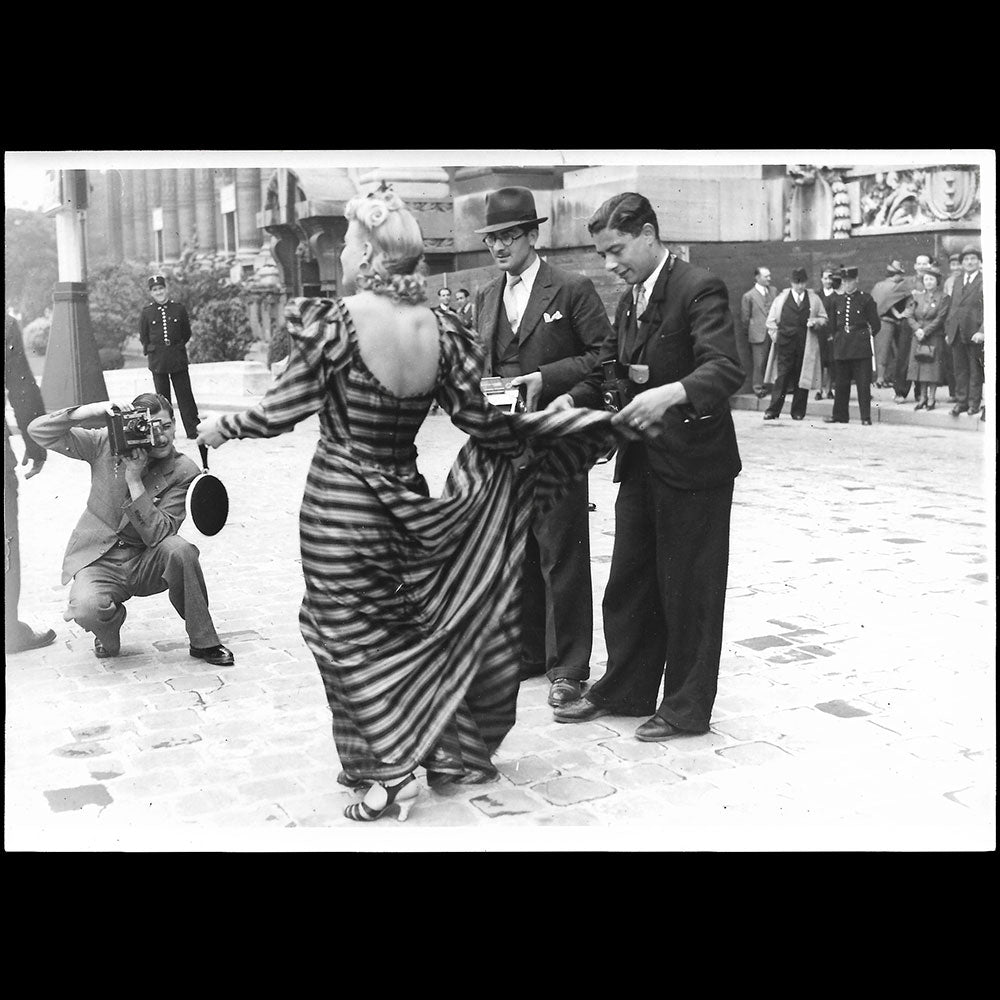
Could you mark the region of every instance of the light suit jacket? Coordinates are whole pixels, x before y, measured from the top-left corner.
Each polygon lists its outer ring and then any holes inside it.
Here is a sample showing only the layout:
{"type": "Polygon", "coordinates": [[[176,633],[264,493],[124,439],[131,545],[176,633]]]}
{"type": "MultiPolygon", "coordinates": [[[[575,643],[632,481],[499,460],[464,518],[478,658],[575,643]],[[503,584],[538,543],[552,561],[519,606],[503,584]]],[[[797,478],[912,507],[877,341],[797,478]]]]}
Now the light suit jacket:
{"type": "Polygon", "coordinates": [[[116,545],[123,531],[126,537],[137,535],[146,546],[153,547],[165,538],[176,533],[185,518],[187,490],[200,471],[193,461],[175,451],[165,458],[151,461],[143,477],[144,494],[133,501],[125,479],[124,465],[111,453],[108,431],[73,427],[71,415],[74,408],[66,408],[37,418],[28,425],[28,433],[39,445],[68,457],[88,462],[91,467],[91,487],[86,507],[70,537],[64,558],[62,582],[66,584],[83,568],[95,562],[116,545]]]}
{"type": "Polygon", "coordinates": [[[767,339],[767,331],[766,322],[769,311],[777,293],[773,287],[768,287],[766,296],[762,296],[755,285],[743,295],[741,302],[741,324],[751,344],[757,344],[764,343],[767,339]]]}

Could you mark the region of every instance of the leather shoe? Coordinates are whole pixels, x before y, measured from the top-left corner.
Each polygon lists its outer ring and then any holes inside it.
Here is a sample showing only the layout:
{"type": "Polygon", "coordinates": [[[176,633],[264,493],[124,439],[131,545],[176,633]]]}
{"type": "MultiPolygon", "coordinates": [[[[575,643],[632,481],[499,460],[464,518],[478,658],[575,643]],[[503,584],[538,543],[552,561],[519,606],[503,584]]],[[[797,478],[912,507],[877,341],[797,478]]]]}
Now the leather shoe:
{"type": "Polygon", "coordinates": [[[766,411],[762,419],[767,420],[774,420],[778,418],[778,414],[771,413],[766,411]]]}
{"type": "Polygon", "coordinates": [[[554,717],[557,722],[564,723],[577,723],[590,721],[610,714],[610,710],[602,706],[597,705],[584,697],[576,701],[559,707],[554,710],[554,717]]]}
{"type": "Polygon", "coordinates": [[[548,699],[549,706],[557,707],[578,701],[582,695],[581,681],[568,678],[558,678],[551,683],[548,699]]]}
{"type": "Polygon", "coordinates": [[[659,742],[676,738],[703,735],[709,731],[708,729],[697,731],[682,730],[655,714],[648,720],[637,728],[635,735],[636,739],[643,742],[659,742]]]}
{"type": "Polygon", "coordinates": [[[800,415],[792,415],[792,419],[798,421],[804,420],[804,416],[800,415]]]}
{"type": "Polygon", "coordinates": [[[951,409],[950,414],[953,416],[958,416],[967,410],[967,407],[960,404],[957,404],[951,409]]]}
{"type": "Polygon", "coordinates": [[[234,664],[234,658],[233,654],[229,649],[222,645],[205,648],[200,648],[190,647],[189,652],[190,656],[204,660],[211,664],[219,666],[229,666],[234,664]]]}
{"type": "Polygon", "coordinates": [[[121,644],[120,632],[127,615],[127,608],[123,603],[120,608],[121,614],[121,620],[113,634],[102,640],[95,635],[94,644],[94,655],[100,659],[118,656],[120,652],[121,644]]]}
{"type": "Polygon", "coordinates": [[[5,652],[10,654],[42,648],[51,644],[57,638],[54,630],[48,629],[43,632],[35,632],[29,626],[19,623],[23,627],[17,637],[11,637],[9,644],[5,643],[5,652]]]}
{"type": "Polygon", "coordinates": [[[974,406],[970,406],[967,412],[970,417],[977,414],[981,411],[982,407],[978,405],[974,406]]]}
{"type": "Polygon", "coordinates": [[[861,424],[864,425],[868,426],[872,425],[872,423],[871,419],[868,419],[864,418],[861,420],[861,424]]]}
{"type": "Polygon", "coordinates": [[[823,423],[847,423],[848,421],[835,418],[831,417],[827,417],[823,418],[823,423]]]}

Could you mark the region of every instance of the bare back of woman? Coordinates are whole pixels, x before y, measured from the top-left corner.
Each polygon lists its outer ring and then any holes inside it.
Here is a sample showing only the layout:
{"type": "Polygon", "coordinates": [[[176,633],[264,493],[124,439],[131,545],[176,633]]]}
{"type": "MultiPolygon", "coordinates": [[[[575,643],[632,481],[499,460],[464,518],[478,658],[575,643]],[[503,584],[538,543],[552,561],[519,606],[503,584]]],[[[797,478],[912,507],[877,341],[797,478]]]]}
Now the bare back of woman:
{"type": "Polygon", "coordinates": [[[358,347],[363,362],[384,388],[394,395],[404,397],[430,393],[437,383],[440,349],[437,321],[432,311],[427,307],[393,302],[384,297],[365,292],[342,299],[354,323],[358,347]]]}

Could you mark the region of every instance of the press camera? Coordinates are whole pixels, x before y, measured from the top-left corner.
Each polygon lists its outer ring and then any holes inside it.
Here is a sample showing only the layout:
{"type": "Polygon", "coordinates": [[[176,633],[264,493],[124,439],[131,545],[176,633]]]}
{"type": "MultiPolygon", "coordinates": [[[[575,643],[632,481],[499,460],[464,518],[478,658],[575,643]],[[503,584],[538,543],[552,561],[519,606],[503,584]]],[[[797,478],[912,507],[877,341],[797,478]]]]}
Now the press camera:
{"type": "Polygon", "coordinates": [[[602,370],[603,380],[601,388],[604,409],[610,412],[618,412],[630,403],[634,395],[634,391],[628,379],[619,378],[619,365],[615,360],[602,362],[602,370]]]}
{"type": "Polygon", "coordinates": [[[135,449],[151,450],[167,442],[162,430],[163,422],[161,418],[152,416],[150,409],[124,409],[114,405],[106,417],[111,453],[117,456],[125,455],[135,449]]]}

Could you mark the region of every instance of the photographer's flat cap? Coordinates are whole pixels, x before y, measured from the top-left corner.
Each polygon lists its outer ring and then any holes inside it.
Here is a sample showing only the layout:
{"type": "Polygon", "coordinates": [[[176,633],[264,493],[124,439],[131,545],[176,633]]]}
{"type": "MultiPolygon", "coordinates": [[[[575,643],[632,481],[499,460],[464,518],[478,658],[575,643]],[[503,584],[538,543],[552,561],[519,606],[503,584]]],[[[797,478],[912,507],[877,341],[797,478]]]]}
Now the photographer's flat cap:
{"type": "Polygon", "coordinates": [[[166,288],[166,280],[162,275],[159,275],[148,278],[148,288],[151,290],[157,287],[161,287],[166,288]]]}
{"type": "Polygon", "coordinates": [[[791,281],[794,283],[806,283],[808,279],[808,275],[805,268],[794,268],[791,273],[791,281]]]}
{"type": "Polygon", "coordinates": [[[477,234],[484,234],[520,226],[532,228],[543,222],[547,221],[547,217],[538,217],[531,189],[521,187],[500,188],[486,196],[486,227],[473,231],[477,234]]]}
{"type": "Polygon", "coordinates": [[[843,278],[849,280],[858,278],[859,272],[858,267],[851,266],[842,268],[843,278]]]}
{"type": "Polygon", "coordinates": [[[963,258],[968,255],[973,254],[982,262],[982,251],[976,246],[971,244],[964,247],[961,252],[962,259],[963,258]]]}

